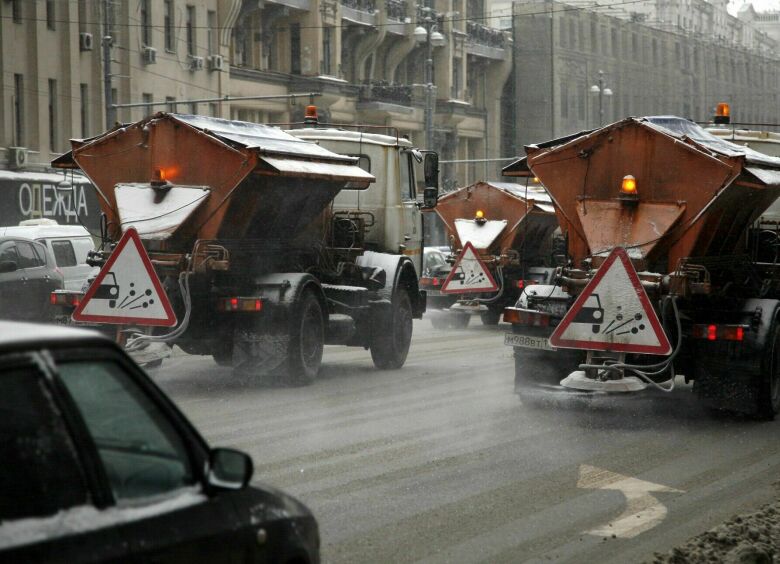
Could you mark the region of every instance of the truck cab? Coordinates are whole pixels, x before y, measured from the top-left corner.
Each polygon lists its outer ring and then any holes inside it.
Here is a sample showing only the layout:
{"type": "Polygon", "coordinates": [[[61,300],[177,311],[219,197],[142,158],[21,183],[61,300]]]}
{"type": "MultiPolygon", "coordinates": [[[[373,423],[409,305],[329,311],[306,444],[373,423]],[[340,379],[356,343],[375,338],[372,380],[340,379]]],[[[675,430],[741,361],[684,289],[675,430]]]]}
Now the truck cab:
{"type": "MultiPolygon", "coordinates": [[[[423,152],[413,147],[410,141],[397,135],[389,135],[342,129],[335,126],[316,126],[290,130],[291,135],[313,142],[335,153],[359,158],[359,166],[374,176],[377,180],[366,190],[343,189],[336,197],[333,206],[334,213],[349,218],[356,216],[364,220],[366,228],[365,243],[368,250],[409,256],[414,265],[419,278],[423,269],[423,216],[417,194],[422,195],[425,184],[422,173],[417,173],[423,158],[423,152]]],[[[384,132],[389,128],[379,127],[384,132]]]]}

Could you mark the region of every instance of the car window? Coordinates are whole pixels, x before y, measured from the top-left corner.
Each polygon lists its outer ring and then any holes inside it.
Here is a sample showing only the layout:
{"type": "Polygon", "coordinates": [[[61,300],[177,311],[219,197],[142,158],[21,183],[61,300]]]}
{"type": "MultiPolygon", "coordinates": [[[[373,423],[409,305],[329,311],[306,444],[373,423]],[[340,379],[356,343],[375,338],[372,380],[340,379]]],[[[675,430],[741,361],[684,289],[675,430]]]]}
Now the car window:
{"type": "Polygon", "coordinates": [[[8,261],[12,261],[18,264],[19,261],[15,245],[13,241],[8,241],[0,244],[0,262],[8,261]]]}
{"type": "Polygon", "coordinates": [[[24,241],[17,241],[16,243],[19,260],[18,268],[35,268],[43,265],[34,250],[32,244],[24,241]]]}
{"type": "Polygon", "coordinates": [[[195,482],[183,440],[159,409],[121,366],[113,361],[74,361],[59,363],[60,375],[78,408],[95,442],[117,501],[136,499],[172,491],[195,482]]]}
{"type": "Polygon", "coordinates": [[[15,519],[47,516],[71,507],[89,502],[86,484],[73,443],[41,375],[34,366],[4,367],[0,365],[0,383],[3,391],[0,395],[0,459],[2,466],[0,473],[0,522],[15,519]]]}
{"type": "Polygon", "coordinates": [[[39,265],[42,266],[46,266],[47,262],[47,250],[44,244],[33,244],[32,247],[34,251],[39,265]]]}
{"type": "Polygon", "coordinates": [[[53,240],[50,242],[56,263],[58,267],[68,267],[77,265],[76,257],[72,243],[68,240],[53,240]]]}

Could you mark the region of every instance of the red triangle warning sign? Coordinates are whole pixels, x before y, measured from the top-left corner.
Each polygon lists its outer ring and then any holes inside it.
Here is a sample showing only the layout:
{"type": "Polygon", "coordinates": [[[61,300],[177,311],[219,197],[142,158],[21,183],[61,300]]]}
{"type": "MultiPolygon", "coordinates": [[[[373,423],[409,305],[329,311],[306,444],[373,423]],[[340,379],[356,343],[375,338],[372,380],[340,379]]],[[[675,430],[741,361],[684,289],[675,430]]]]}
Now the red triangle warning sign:
{"type": "Polygon", "coordinates": [[[113,324],[126,324],[160,326],[174,326],[177,322],[171,305],[137,232],[134,228],[129,228],[125,233],[72,315],[73,321],[113,324]]]}
{"type": "Polygon", "coordinates": [[[554,331],[550,338],[550,345],[557,348],[570,348],[632,353],[667,355],[671,353],[672,348],[625,249],[615,248],[598,270],[592,280],[588,283],[554,331]]]}
{"type": "Polygon", "coordinates": [[[465,293],[494,292],[498,290],[498,286],[491,274],[477,253],[471,242],[467,242],[449,274],[441,288],[441,292],[450,294],[465,293]]]}

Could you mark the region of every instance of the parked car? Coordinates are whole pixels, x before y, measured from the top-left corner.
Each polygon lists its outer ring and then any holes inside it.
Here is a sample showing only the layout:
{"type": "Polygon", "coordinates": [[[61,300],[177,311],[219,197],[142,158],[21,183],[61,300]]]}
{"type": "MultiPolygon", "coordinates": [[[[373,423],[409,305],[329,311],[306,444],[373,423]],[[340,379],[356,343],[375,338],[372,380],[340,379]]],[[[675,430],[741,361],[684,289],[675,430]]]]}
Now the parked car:
{"type": "Polygon", "coordinates": [[[307,508],[295,499],[266,485],[249,485],[254,470],[251,458],[238,450],[210,447],[173,403],[118,346],[98,333],[85,329],[0,321],[0,461],[0,561],[18,562],[246,562],[319,563],[319,536],[317,523],[307,508]]]}
{"type": "Polygon", "coordinates": [[[55,314],[55,309],[50,302],[50,296],[52,292],[63,288],[64,280],[62,272],[56,268],[53,256],[44,246],[31,240],[18,237],[0,237],[0,318],[21,321],[53,321],[55,314]]]}
{"type": "Polygon", "coordinates": [[[96,275],[99,269],[88,265],[86,261],[89,252],[95,250],[94,241],[86,228],[80,225],[59,225],[57,221],[45,218],[22,221],[18,226],[0,227],[0,237],[5,236],[21,237],[34,240],[44,245],[52,254],[54,258],[54,263],[63,273],[66,290],[81,291],[89,277],[96,275]]]}

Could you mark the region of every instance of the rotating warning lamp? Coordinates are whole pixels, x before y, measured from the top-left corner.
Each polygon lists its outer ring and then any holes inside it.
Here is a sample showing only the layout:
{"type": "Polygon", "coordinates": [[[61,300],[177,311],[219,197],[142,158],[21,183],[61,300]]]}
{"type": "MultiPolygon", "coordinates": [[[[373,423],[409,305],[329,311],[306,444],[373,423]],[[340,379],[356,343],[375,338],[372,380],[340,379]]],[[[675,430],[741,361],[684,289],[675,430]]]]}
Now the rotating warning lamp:
{"type": "Polygon", "coordinates": [[[715,124],[730,124],[730,104],[723,102],[717,104],[714,120],[715,124]]]}
{"type": "Polygon", "coordinates": [[[620,199],[625,203],[636,203],[638,200],[637,182],[634,176],[629,174],[624,176],[621,183],[620,194],[620,199]]]}
{"type": "Polygon", "coordinates": [[[475,214],[475,222],[480,225],[484,224],[486,221],[484,211],[480,210],[477,210],[475,214]]]}

